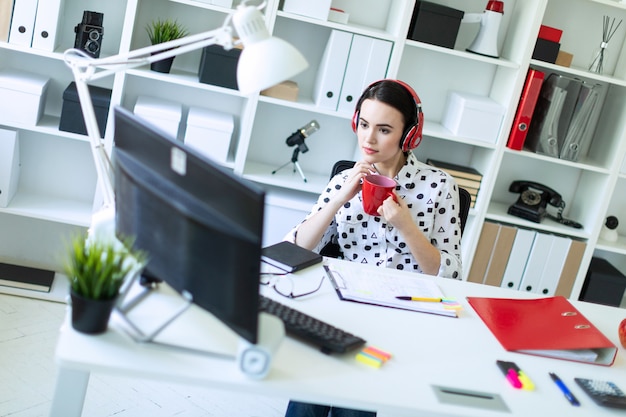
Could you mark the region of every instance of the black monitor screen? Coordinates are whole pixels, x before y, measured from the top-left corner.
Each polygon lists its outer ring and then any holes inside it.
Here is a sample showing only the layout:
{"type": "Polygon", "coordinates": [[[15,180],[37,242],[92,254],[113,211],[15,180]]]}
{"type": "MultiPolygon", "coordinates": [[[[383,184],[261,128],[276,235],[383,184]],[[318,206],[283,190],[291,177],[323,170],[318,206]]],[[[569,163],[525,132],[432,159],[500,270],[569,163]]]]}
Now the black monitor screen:
{"type": "Polygon", "coordinates": [[[148,253],[147,274],[170,285],[179,292],[186,291],[192,295],[194,303],[210,312],[244,338],[254,344],[257,340],[260,260],[261,252],[265,193],[261,188],[241,178],[152,126],[125,109],[117,107],[115,111],[115,144],[113,156],[115,171],[116,231],[118,237],[134,239],[134,246],[148,253]]]}

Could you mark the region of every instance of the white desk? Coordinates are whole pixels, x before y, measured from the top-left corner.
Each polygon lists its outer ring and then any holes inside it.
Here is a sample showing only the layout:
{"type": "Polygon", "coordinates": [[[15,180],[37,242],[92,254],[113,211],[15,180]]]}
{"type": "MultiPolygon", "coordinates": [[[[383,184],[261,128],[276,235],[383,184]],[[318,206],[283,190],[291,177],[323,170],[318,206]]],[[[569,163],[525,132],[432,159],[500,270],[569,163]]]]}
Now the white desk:
{"type": "MultiPolygon", "coordinates": [[[[338,356],[327,356],[309,346],[287,337],[280,347],[268,377],[260,381],[251,380],[239,373],[233,361],[135,343],[120,329],[122,325],[114,320],[105,335],[88,336],[77,333],[67,323],[62,327],[56,353],[59,372],[51,413],[53,417],[80,416],[90,373],[94,372],[170,381],[227,390],[363,409],[370,409],[394,416],[468,416],[481,417],[515,415],[520,416],[582,416],[625,415],[621,412],[597,406],[574,384],[573,377],[611,380],[626,390],[626,364],[622,347],[613,366],[606,367],[506,352],[500,345],[466,301],[465,296],[524,297],[528,295],[499,288],[433,277],[448,297],[456,297],[464,306],[459,319],[339,301],[327,278],[319,293],[293,301],[279,296],[269,289],[266,294],[298,309],[334,324],[366,339],[368,343],[393,353],[393,358],[379,369],[370,368],[354,360],[354,353],[338,356]],[[480,391],[499,395],[510,411],[495,411],[440,402],[432,385],[444,386],[454,390],[480,391]],[[536,385],[535,391],[518,390],[509,385],[495,363],[498,359],[516,362],[536,385]],[[582,403],[581,407],[572,407],[549,377],[548,372],[556,372],[582,403]]],[[[211,328],[216,328],[214,337],[228,342],[222,345],[225,350],[233,350],[235,339],[208,315],[198,309],[193,308],[170,327],[164,338],[183,341],[194,347],[210,338],[211,328]]],[[[618,346],[617,327],[626,312],[620,309],[579,302],[573,304],[618,346]]],[[[318,282],[324,273],[319,265],[300,272],[293,278],[298,283],[318,282]]]]}

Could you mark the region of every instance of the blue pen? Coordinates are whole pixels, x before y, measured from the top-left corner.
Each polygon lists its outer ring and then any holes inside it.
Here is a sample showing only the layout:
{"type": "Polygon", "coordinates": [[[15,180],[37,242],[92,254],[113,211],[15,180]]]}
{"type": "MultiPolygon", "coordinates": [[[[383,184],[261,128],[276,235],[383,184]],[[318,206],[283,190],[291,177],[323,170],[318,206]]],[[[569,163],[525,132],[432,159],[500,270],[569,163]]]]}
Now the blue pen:
{"type": "Polygon", "coordinates": [[[563,393],[570,403],[574,406],[580,406],[580,403],[563,382],[555,373],[549,373],[549,374],[552,379],[563,393]]]}

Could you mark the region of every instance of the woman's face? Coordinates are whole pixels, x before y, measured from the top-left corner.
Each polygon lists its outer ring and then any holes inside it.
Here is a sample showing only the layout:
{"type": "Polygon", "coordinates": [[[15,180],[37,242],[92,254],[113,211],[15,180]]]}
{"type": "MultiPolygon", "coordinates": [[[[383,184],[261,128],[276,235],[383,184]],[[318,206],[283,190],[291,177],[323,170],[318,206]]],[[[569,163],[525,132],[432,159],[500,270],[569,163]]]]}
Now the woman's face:
{"type": "Polygon", "coordinates": [[[365,160],[370,163],[377,163],[394,162],[402,153],[399,143],[404,130],[404,120],[401,112],[389,105],[380,101],[371,99],[366,99],[362,104],[360,110],[357,131],[358,143],[365,160]]]}

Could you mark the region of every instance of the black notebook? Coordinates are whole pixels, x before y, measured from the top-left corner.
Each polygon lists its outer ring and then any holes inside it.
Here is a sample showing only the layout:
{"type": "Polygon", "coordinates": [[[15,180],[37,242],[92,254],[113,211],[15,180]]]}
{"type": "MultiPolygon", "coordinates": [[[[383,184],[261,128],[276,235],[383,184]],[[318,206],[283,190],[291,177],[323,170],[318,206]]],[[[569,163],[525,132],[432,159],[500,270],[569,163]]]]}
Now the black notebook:
{"type": "Polygon", "coordinates": [[[262,254],[261,259],[265,262],[287,272],[294,272],[318,263],[322,261],[323,257],[319,254],[286,241],[281,242],[271,245],[262,249],[262,254]]]}
{"type": "Polygon", "coordinates": [[[31,290],[45,292],[49,292],[54,280],[55,272],[46,270],[2,263],[0,263],[0,285],[4,286],[31,290]]]}

